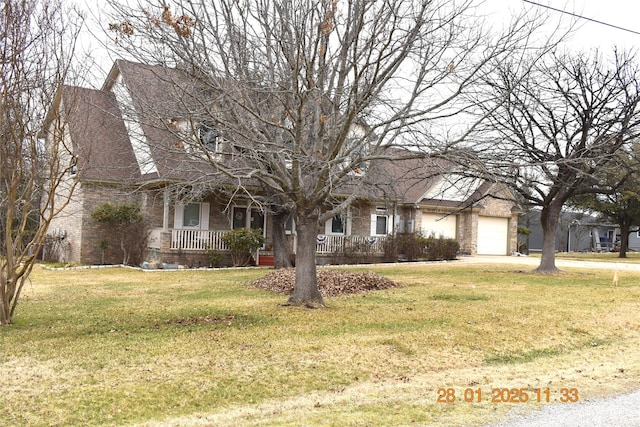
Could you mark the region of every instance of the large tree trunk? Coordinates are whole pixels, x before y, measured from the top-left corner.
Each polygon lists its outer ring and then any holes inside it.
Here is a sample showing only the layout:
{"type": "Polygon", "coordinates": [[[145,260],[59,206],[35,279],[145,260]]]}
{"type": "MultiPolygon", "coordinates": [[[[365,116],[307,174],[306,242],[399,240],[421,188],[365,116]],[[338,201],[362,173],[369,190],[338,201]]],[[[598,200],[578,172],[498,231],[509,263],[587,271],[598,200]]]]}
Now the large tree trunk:
{"type": "Polygon", "coordinates": [[[540,216],[543,235],[543,239],[541,260],[539,266],[533,271],[547,274],[559,272],[555,264],[556,237],[556,233],[562,208],[562,203],[553,202],[549,205],[542,208],[541,217],[540,216]]]}
{"type": "Polygon", "coordinates": [[[292,267],[289,245],[287,239],[285,228],[286,221],[288,217],[288,212],[284,211],[279,211],[273,215],[272,239],[274,258],[274,265],[276,269],[292,267]]]}
{"type": "Polygon", "coordinates": [[[631,232],[631,224],[627,221],[622,221],[620,225],[620,239],[619,258],[627,258],[628,245],[629,239],[629,235],[631,232]]]}
{"type": "Polygon", "coordinates": [[[323,298],[318,289],[316,269],[316,243],[318,227],[318,217],[316,213],[315,215],[299,215],[296,227],[297,234],[296,255],[295,284],[293,292],[286,305],[292,305],[312,307],[324,306],[323,298]]]}

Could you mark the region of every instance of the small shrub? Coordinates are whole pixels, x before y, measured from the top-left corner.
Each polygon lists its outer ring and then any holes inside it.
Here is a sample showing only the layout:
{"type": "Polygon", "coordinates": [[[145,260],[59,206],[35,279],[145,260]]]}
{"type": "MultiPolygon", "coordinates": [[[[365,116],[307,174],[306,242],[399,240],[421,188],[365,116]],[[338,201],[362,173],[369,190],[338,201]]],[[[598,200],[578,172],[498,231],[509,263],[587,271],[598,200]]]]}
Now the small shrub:
{"type": "Polygon", "coordinates": [[[383,242],[383,262],[397,262],[398,260],[399,251],[398,244],[398,240],[395,235],[388,235],[383,242]]]}
{"type": "Polygon", "coordinates": [[[424,239],[425,244],[424,253],[424,257],[428,260],[451,260],[455,259],[459,250],[459,243],[454,239],[450,239],[442,237],[436,237],[432,235],[424,239]]]}
{"type": "Polygon", "coordinates": [[[230,251],[234,266],[244,266],[248,265],[254,252],[264,244],[265,240],[262,234],[262,229],[253,229],[239,228],[228,231],[222,238],[222,240],[230,251]]]}
{"type": "Polygon", "coordinates": [[[107,239],[103,239],[98,243],[98,247],[99,247],[101,251],[101,256],[103,266],[105,263],[105,253],[109,245],[109,240],[107,239]]]}
{"type": "Polygon", "coordinates": [[[518,227],[517,231],[518,239],[518,253],[528,254],[528,242],[529,236],[532,232],[529,228],[525,227],[518,227]]]}
{"type": "Polygon", "coordinates": [[[409,261],[414,261],[424,257],[425,246],[427,242],[425,238],[422,234],[418,232],[419,233],[408,233],[400,235],[400,246],[401,252],[405,257],[409,261]]]}
{"type": "Polygon", "coordinates": [[[224,254],[214,249],[208,249],[206,252],[207,259],[211,267],[220,267],[224,254]]]}
{"type": "Polygon", "coordinates": [[[96,207],[92,213],[92,219],[100,223],[105,224],[110,234],[116,237],[119,242],[123,257],[122,264],[126,265],[130,264],[134,265],[138,265],[142,262],[144,254],[146,250],[149,231],[148,225],[140,211],[140,205],[132,203],[124,203],[118,205],[106,202],[96,207]]]}
{"type": "Polygon", "coordinates": [[[419,259],[434,260],[444,260],[455,259],[459,250],[459,243],[454,239],[449,239],[442,237],[437,237],[433,234],[427,238],[420,233],[399,233],[395,235],[388,236],[383,245],[384,253],[384,260],[388,262],[396,262],[400,256],[408,261],[414,261],[419,259]]]}
{"type": "Polygon", "coordinates": [[[395,262],[401,257],[409,261],[413,261],[423,257],[423,255],[425,244],[424,237],[419,233],[396,233],[398,234],[388,236],[384,243],[384,261],[395,262]]]}

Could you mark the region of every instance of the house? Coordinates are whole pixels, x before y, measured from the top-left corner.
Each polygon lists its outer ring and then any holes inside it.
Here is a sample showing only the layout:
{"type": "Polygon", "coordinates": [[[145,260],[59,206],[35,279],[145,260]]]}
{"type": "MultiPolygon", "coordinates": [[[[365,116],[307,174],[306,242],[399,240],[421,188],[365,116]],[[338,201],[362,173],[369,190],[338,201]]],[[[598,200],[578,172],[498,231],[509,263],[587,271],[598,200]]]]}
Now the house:
{"type": "MultiPolygon", "coordinates": [[[[556,233],[556,251],[563,252],[601,252],[614,250],[617,241],[619,244],[619,226],[600,220],[595,216],[582,212],[562,211],[556,233]]],[[[526,246],[529,252],[541,252],[543,235],[540,219],[541,210],[537,208],[530,210],[521,216],[519,225],[530,229],[531,233],[526,239],[526,246]]],[[[632,239],[630,235],[630,248],[632,239]]]]}
{"type": "Polygon", "coordinates": [[[631,232],[629,236],[629,245],[628,250],[636,252],[640,251],[640,229],[635,229],[634,227],[634,231],[631,232]]]}
{"type": "MultiPolygon", "coordinates": [[[[92,211],[103,202],[139,204],[151,228],[146,260],[191,265],[206,265],[206,249],[225,251],[221,238],[227,230],[244,227],[262,229],[268,241],[259,255],[269,255],[272,219],[268,212],[249,195],[229,192],[234,183],[214,174],[212,162],[239,161],[219,154],[219,148],[223,142],[212,128],[202,123],[197,133],[200,140],[212,153],[209,158],[194,156],[174,133],[190,124],[180,121],[180,103],[197,95],[198,86],[174,71],[160,67],[117,60],[100,90],[66,86],[61,90],[53,111],[65,115],[69,124],[64,140],[75,154],[63,160],[74,166],[66,179],[76,185],[71,202],[51,224],[50,232],[52,244],[48,249],[49,256],[64,262],[99,263],[104,258],[112,262],[121,259],[118,244],[101,245],[107,237],[103,226],[91,218],[92,211]]],[[[463,254],[506,255],[516,250],[518,209],[509,190],[503,186],[464,177],[444,162],[425,158],[408,157],[396,162],[382,161],[365,173],[370,184],[368,192],[354,202],[346,212],[333,218],[318,230],[317,252],[320,257],[334,254],[349,245],[364,245],[373,253],[380,253],[385,235],[401,232],[419,232],[458,239],[463,254]]],[[[290,220],[288,230],[292,243],[296,237],[290,220]]]]}

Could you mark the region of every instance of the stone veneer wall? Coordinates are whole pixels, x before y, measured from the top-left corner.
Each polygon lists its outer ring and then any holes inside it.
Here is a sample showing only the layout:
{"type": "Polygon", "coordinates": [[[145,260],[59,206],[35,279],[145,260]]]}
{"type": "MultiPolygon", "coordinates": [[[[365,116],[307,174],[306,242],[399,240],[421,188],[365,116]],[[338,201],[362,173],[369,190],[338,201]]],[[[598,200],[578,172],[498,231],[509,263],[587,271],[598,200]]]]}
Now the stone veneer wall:
{"type": "Polygon", "coordinates": [[[123,255],[118,241],[109,237],[107,228],[103,225],[91,219],[91,214],[98,205],[108,202],[116,204],[127,203],[135,203],[142,204],[144,193],[132,191],[127,191],[126,188],[103,185],[84,184],[83,210],[82,221],[82,237],[79,250],[81,262],[85,264],[98,264],[102,263],[102,251],[99,246],[100,240],[107,239],[109,243],[105,253],[105,263],[112,264],[118,264],[122,262],[123,255]]]}
{"type": "Polygon", "coordinates": [[[509,222],[509,253],[512,254],[518,251],[518,236],[517,232],[518,228],[518,223],[520,212],[521,211],[517,209],[512,212],[511,218],[509,222]]]}
{"type": "Polygon", "coordinates": [[[477,254],[477,233],[479,216],[477,210],[465,210],[458,215],[458,228],[457,232],[458,241],[460,245],[460,253],[464,255],[473,255],[477,254]]]}
{"type": "Polygon", "coordinates": [[[58,196],[56,202],[57,206],[67,203],[65,207],[51,222],[47,233],[51,236],[63,232],[65,237],[57,241],[53,244],[48,244],[45,248],[45,256],[47,260],[54,260],[59,262],[72,263],[80,263],[80,247],[82,236],[82,202],[84,195],[84,186],[78,185],[75,190],[73,198],[68,203],[66,194],[58,196]]]}
{"type": "Polygon", "coordinates": [[[354,206],[350,209],[351,223],[351,235],[363,236],[367,236],[371,235],[371,216],[375,212],[376,204],[367,204],[363,203],[354,206]]]}

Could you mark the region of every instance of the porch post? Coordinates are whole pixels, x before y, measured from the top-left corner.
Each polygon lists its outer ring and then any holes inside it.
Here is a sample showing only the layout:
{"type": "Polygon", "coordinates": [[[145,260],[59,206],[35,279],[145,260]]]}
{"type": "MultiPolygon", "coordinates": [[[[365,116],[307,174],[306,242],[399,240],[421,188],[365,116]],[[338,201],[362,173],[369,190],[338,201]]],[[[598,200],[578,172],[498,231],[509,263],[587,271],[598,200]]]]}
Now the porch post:
{"type": "Polygon", "coordinates": [[[163,231],[168,233],[169,229],[169,220],[170,200],[170,196],[168,187],[164,187],[163,202],[163,231]]]}

